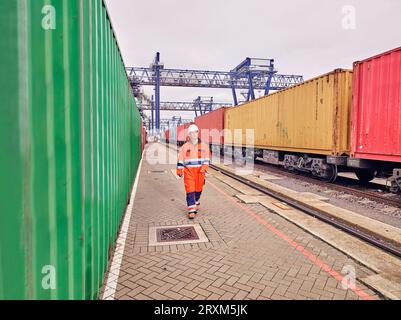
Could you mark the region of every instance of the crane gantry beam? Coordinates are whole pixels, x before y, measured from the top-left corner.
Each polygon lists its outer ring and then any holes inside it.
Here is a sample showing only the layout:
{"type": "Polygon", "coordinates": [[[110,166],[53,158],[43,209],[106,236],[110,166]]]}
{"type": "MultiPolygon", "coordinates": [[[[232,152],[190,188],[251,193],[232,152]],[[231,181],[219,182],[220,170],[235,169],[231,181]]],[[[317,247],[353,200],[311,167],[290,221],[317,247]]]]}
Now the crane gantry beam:
{"type": "MultiPolygon", "coordinates": [[[[162,69],[160,72],[160,85],[170,87],[187,87],[210,88],[232,89],[233,85],[237,89],[249,89],[249,82],[247,78],[236,78],[233,72],[216,71],[169,69],[162,69]]],[[[126,68],[132,85],[149,85],[154,86],[156,83],[154,71],[150,68],[134,67],[126,68]]],[[[271,80],[270,90],[281,90],[303,82],[303,76],[293,75],[274,74],[271,80]]],[[[253,77],[253,86],[255,90],[265,90],[268,77],[268,73],[259,73],[253,77]]]]}
{"type": "MultiPolygon", "coordinates": [[[[194,111],[195,109],[194,107],[195,103],[193,102],[171,102],[167,101],[163,102],[164,101],[160,102],[160,110],[169,111],[194,111]]],[[[226,106],[231,106],[231,104],[223,103],[213,103],[212,108],[212,110],[218,109],[218,108],[226,106]]],[[[152,109],[152,105],[148,103],[142,103],[141,108],[144,111],[151,111],[152,109]]],[[[198,105],[203,108],[211,106],[209,105],[211,104],[204,103],[198,105]]]]}
{"type": "MultiPolygon", "coordinates": [[[[172,125],[177,126],[183,124],[192,122],[192,120],[190,119],[183,119],[180,117],[172,117],[171,119],[165,118],[160,119],[160,123],[161,127],[168,128],[172,127],[170,126],[172,125]]],[[[153,133],[151,127],[151,119],[147,116],[145,114],[143,121],[144,126],[151,132],[153,133]]]]}
{"type": "MultiPolygon", "coordinates": [[[[222,107],[231,107],[232,105],[228,103],[218,103],[214,102],[213,97],[200,96],[192,102],[160,102],[160,110],[169,111],[195,111],[195,118],[198,114],[202,115],[222,107]]],[[[151,111],[151,116],[150,120],[152,126],[154,122],[154,115],[155,103],[153,100],[153,95],[151,99],[143,94],[138,97],[140,104],[139,109],[142,115],[144,111],[151,111]]]]}

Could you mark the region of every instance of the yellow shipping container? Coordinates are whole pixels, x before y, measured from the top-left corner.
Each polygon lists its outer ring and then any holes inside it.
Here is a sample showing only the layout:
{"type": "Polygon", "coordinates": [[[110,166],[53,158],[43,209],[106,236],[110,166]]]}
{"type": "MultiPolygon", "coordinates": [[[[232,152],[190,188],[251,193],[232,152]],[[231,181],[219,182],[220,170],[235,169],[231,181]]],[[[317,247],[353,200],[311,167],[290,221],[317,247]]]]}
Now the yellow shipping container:
{"type": "Polygon", "coordinates": [[[254,148],[315,154],[340,156],[349,153],[349,140],[350,112],[352,96],[352,70],[346,70],[338,69],[332,72],[307,81],[303,83],[244,104],[239,106],[227,109],[225,113],[225,145],[244,146],[246,142],[246,129],[254,129],[254,148]],[[243,131],[234,139],[235,129],[239,129],[243,131]]]}

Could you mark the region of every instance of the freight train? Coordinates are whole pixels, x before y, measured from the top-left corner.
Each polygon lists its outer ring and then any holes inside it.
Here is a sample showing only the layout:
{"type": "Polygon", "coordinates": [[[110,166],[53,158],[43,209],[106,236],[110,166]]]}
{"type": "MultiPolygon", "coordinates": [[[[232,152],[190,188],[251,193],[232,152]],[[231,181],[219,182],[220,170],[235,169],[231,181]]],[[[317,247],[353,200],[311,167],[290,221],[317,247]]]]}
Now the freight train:
{"type": "Polygon", "coordinates": [[[0,75],[0,148],[0,299],[97,299],[109,261],[137,171],[146,139],[144,131],[105,4],[102,0],[70,1],[2,1],[0,6],[5,18],[0,20],[2,36],[0,55],[2,63],[0,75]],[[41,21],[55,18],[44,28],[41,21]],[[47,15],[49,11],[58,14],[53,17],[47,15]]]}
{"type": "MultiPolygon", "coordinates": [[[[391,192],[401,192],[401,47],[353,64],[353,70],[338,69],[289,88],[235,107],[222,108],[196,118],[194,122],[200,128],[201,139],[210,145],[212,151],[235,156],[239,149],[240,157],[251,156],[255,158],[261,158],[268,163],[282,166],[288,170],[296,172],[307,172],[320,179],[334,183],[339,172],[354,172],[362,183],[366,183],[377,177],[387,177],[391,192]],[[250,137],[253,147],[250,154],[247,141],[250,137]]],[[[186,125],[175,128],[169,128],[169,137],[177,137],[169,140],[182,144],[185,139],[186,125]]]]}

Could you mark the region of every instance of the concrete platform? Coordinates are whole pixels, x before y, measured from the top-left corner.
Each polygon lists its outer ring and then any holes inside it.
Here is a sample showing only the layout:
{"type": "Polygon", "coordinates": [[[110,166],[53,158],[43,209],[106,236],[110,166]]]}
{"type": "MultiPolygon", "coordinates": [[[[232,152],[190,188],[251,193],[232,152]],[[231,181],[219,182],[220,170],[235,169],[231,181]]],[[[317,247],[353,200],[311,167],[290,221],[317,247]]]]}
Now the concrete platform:
{"type": "MultiPolygon", "coordinates": [[[[138,178],[136,191],[128,208],[115,254],[99,298],[108,299],[208,299],[212,300],[279,299],[381,299],[378,295],[358,280],[377,275],[375,273],[326,243],[258,203],[244,203],[238,199],[238,195],[258,196],[253,190],[225,183],[212,174],[208,175],[204,193],[201,200],[201,209],[195,221],[187,220],[186,213],[185,192],[182,180],[176,178],[171,170],[175,168],[174,158],[170,160],[170,164],[155,164],[155,150],[165,154],[164,145],[147,145],[138,178]],[[164,245],[149,245],[150,232],[161,226],[183,226],[199,224],[207,238],[207,242],[164,245]]],[[[176,152],[167,151],[173,158],[176,152]]]]}

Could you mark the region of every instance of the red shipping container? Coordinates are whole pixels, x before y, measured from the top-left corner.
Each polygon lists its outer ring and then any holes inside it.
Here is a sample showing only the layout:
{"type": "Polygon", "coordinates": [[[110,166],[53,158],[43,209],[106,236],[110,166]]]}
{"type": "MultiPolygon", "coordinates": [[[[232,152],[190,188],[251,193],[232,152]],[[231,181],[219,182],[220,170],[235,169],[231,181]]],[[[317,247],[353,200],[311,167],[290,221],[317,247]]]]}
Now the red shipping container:
{"type": "Polygon", "coordinates": [[[216,110],[195,118],[195,124],[199,127],[200,133],[200,137],[203,142],[215,145],[224,145],[224,116],[225,108],[221,108],[216,110]]]}
{"type": "Polygon", "coordinates": [[[351,132],[351,157],[374,160],[378,160],[396,162],[401,162],[401,47],[390,51],[359,62],[354,62],[353,87],[352,125],[351,132]]]}
{"type": "Polygon", "coordinates": [[[188,123],[181,125],[177,127],[176,134],[177,143],[178,142],[186,142],[187,136],[187,130],[192,123],[188,123]]]}

